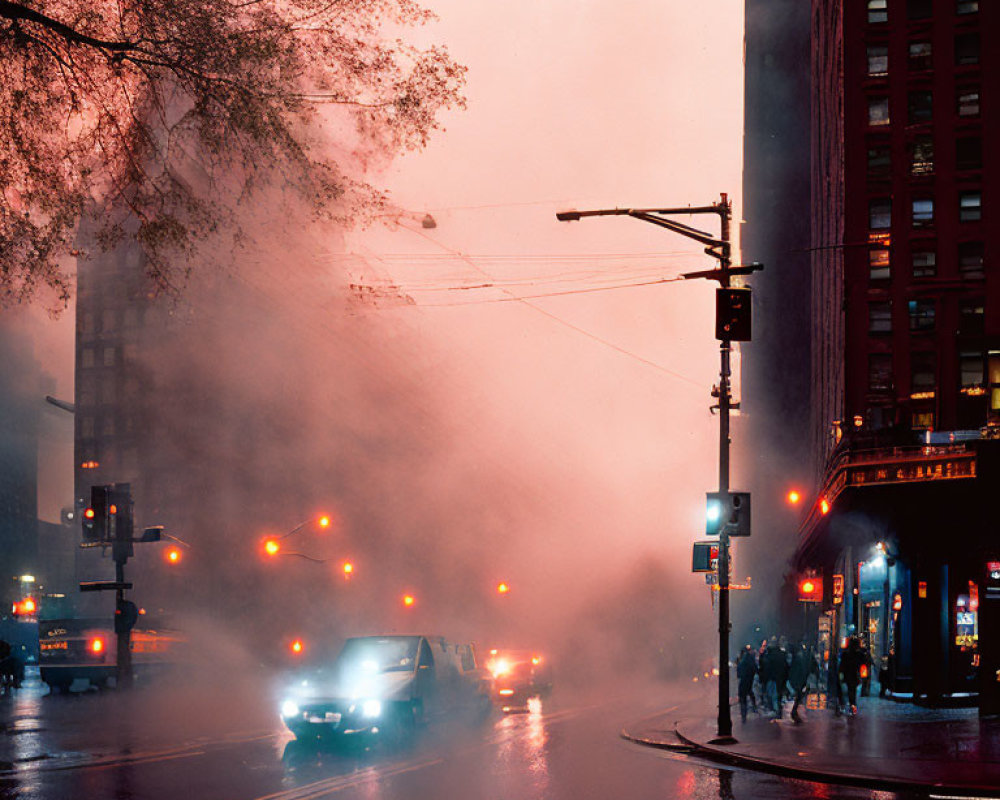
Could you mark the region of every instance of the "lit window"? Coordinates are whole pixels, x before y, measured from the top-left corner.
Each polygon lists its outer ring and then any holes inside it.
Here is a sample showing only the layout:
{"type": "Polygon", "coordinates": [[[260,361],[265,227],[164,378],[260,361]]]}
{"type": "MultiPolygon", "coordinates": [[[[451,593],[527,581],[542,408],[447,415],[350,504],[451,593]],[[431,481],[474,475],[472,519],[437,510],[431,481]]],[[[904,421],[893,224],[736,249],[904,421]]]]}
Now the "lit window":
{"type": "Polygon", "coordinates": [[[928,197],[916,198],[912,200],[912,225],[916,228],[924,228],[932,226],[934,221],[934,208],[933,199],[928,197]]]}
{"type": "Polygon", "coordinates": [[[867,163],[869,176],[884,176],[889,174],[890,170],[890,147],[880,145],[868,148],[868,158],[867,163]]]}
{"type": "Polygon", "coordinates": [[[892,377],[892,355],[885,353],[871,353],[869,357],[869,391],[874,393],[891,392],[893,388],[892,377]]]}
{"type": "Polygon", "coordinates": [[[891,306],[888,302],[881,303],[869,303],[869,333],[891,333],[891,306]]]}
{"type": "Polygon", "coordinates": [[[960,117],[976,117],[980,115],[980,92],[979,88],[964,87],[958,90],[957,99],[957,112],[960,117]]]}
{"type": "Polygon", "coordinates": [[[956,163],[959,170],[977,170],[982,168],[982,141],[980,137],[964,137],[956,140],[956,163]]]}
{"type": "Polygon", "coordinates": [[[867,65],[868,75],[874,77],[884,76],[888,74],[888,47],[885,45],[869,45],[867,48],[867,65]]]}
{"type": "Polygon", "coordinates": [[[1000,351],[990,350],[988,353],[988,378],[990,390],[990,410],[995,415],[1000,409],[1000,351]]]}
{"type": "Polygon", "coordinates": [[[933,410],[914,410],[911,416],[911,428],[914,430],[932,430],[934,426],[934,414],[933,410]]]}
{"type": "Polygon", "coordinates": [[[868,0],[867,5],[868,23],[878,23],[887,22],[888,18],[887,7],[888,0],[868,0]]]}
{"type": "Polygon", "coordinates": [[[967,33],[955,35],[955,61],[956,65],[971,65],[978,64],[980,60],[980,38],[978,33],[967,33]]]}
{"type": "Polygon", "coordinates": [[[910,145],[911,163],[911,175],[918,175],[931,174],[934,170],[934,148],[932,136],[927,135],[921,135],[914,138],[910,145]]]}
{"type": "Polygon", "coordinates": [[[979,11],[979,0],[956,0],[956,13],[960,15],[975,13],[979,11]]]}
{"type": "Polygon", "coordinates": [[[887,198],[872,199],[869,203],[869,227],[873,230],[888,229],[891,225],[891,200],[887,198]]]}
{"type": "Polygon", "coordinates": [[[907,0],[907,17],[911,20],[930,18],[932,11],[932,0],[907,0]]]}
{"type": "Polygon", "coordinates": [[[981,220],[982,216],[982,200],[980,191],[965,191],[959,193],[959,220],[962,222],[968,222],[981,220]]]}
{"type": "Polygon", "coordinates": [[[889,101],[887,97],[880,97],[876,98],[870,98],[868,102],[868,120],[870,126],[884,126],[890,124],[889,111],[889,101]]]}
{"type": "Polygon", "coordinates": [[[934,329],[935,325],[935,304],[933,300],[910,300],[908,303],[910,326],[910,331],[929,331],[934,329]]]}
{"type": "Polygon", "coordinates": [[[886,280],[890,278],[890,252],[888,248],[882,247],[878,247],[869,249],[870,269],[870,280],[886,280]]]}
{"type": "Polygon", "coordinates": [[[931,121],[933,113],[933,97],[931,91],[914,91],[908,93],[908,119],[909,123],[914,124],[931,121]]]}
{"type": "Polygon", "coordinates": [[[985,302],[983,298],[974,298],[961,301],[959,309],[959,335],[982,335],[985,330],[985,302]]]}
{"type": "Polygon", "coordinates": [[[932,65],[932,47],[930,41],[917,41],[909,43],[908,56],[908,66],[911,71],[924,71],[930,69],[932,65]]]}
{"type": "Polygon", "coordinates": [[[959,271],[962,277],[968,279],[984,278],[984,244],[980,240],[971,242],[963,242],[958,245],[958,259],[959,271]]]}
{"type": "Polygon", "coordinates": [[[914,278],[928,277],[932,277],[936,275],[936,250],[932,247],[914,247],[911,251],[911,256],[912,274],[914,278]]]}

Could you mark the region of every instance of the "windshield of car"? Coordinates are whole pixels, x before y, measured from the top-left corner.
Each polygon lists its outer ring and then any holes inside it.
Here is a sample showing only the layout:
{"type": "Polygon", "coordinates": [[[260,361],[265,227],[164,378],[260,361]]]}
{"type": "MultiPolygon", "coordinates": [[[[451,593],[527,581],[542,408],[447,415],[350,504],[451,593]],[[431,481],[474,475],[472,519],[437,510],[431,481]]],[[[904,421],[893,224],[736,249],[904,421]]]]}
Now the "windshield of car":
{"type": "Polygon", "coordinates": [[[338,668],[375,673],[409,671],[413,670],[420,637],[408,637],[362,638],[348,639],[337,660],[338,668]]]}

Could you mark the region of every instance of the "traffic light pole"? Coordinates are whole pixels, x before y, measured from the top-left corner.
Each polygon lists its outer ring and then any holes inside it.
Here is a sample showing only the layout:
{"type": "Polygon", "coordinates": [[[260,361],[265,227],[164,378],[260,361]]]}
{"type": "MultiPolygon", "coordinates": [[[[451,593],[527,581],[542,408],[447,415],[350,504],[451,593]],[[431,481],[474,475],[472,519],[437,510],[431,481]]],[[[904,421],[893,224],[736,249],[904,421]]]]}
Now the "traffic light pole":
{"type": "MultiPolygon", "coordinates": [[[[762,268],[759,264],[732,267],[730,236],[731,205],[724,192],[717,203],[702,207],[639,209],[610,209],[587,211],[566,211],[555,214],[559,221],[574,221],[591,216],[625,215],[655,224],[706,245],[705,252],[718,261],[718,269],[683,274],[684,279],[707,278],[719,281],[721,289],[729,289],[731,275],[747,275],[762,268]],[[664,215],[707,214],[718,214],[720,221],[720,234],[719,238],[669,218],[664,215]]],[[[731,536],[726,523],[720,526],[718,573],[719,599],[719,628],[718,734],[715,743],[733,743],[730,704],[729,648],[730,619],[729,542],[731,536]]],[[[719,461],[719,494],[724,498],[729,491],[730,465],[730,411],[733,406],[730,394],[730,358],[732,337],[724,335],[720,337],[720,383],[718,389],[718,402],[720,422],[719,461]]]]}
{"type": "MultiPolygon", "coordinates": [[[[719,591],[719,667],[717,741],[722,742],[732,740],[732,722],[730,705],[729,645],[730,621],[730,561],[728,524],[720,526],[719,565],[718,579],[719,591]]],[[[729,491],[730,475],[730,364],[731,340],[725,337],[720,343],[719,417],[720,421],[719,454],[719,492],[724,498],[729,491]]],[[[730,242],[730,207],[723,194],[720,212],[720,239],[722,243],[719,254],[719,280],[722,288],[730,288],[731,247],[730,242]]]]}

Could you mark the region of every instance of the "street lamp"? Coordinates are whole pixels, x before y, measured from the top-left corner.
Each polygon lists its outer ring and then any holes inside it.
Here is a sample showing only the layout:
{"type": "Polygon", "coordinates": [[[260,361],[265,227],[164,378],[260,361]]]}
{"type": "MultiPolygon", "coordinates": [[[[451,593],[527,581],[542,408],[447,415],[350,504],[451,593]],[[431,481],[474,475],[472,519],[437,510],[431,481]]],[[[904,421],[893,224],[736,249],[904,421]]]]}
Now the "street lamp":
{"type": "MultiPolygon", "coordinates": [[[[738,406],[730,396],[730,363],[731,341],[750,340],[748,298],[739,296],[740,290],[730,290],[730,278],[735,275],[746,275],[763,268],[758,264],[732,266],[730,237],[731,205],[726,194],[722,192],[719,202],[699,207],[624,209],[620,208],[584,211],[571,210],[556,213],[558,221],[576,221],[593,216],[628,216],[662,227],[705,245],[705,253],[719,261],[717,269],[682,274],[684,279],[705,278],[718,281],[716,316],[716,336],[720,341],[720,384],[711,396],[717,397],[720,423],[719,450],[719,496],[726,497],[729,492],[730,409],[738,406]],[[719,238],[671,218],[672,215],[715,214],[720,218],[720,233],[719,238]]],[[[718,589],[719,593],[719,650],[718,735],[715,743],[734,743],[729,700],[729,645],[730,621],[729,544],[730,532],[725,524],[719,527],[718,589]]]]}

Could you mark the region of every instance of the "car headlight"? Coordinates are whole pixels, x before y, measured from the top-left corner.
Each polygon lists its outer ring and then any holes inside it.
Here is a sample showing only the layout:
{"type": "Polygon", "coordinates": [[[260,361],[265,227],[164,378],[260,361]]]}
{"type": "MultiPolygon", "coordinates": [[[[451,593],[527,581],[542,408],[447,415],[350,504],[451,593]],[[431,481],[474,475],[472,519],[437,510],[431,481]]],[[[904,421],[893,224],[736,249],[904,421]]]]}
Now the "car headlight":
{"type": "Polygon", "coordinates": [[[362,716],[369,718],[377,717],[381,714],[382,706],[380,700],[366,700],[362,705],[362,716]]]}
{"type": "Polygon", "coordinates": [[[293,717],[298,715],[300,711],[298,704],[291,700],[285,700],[281,706],[281,713],[282,717],[293,717]]]}

